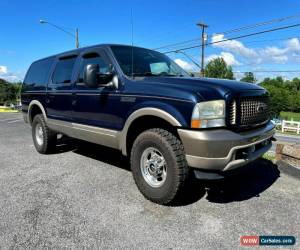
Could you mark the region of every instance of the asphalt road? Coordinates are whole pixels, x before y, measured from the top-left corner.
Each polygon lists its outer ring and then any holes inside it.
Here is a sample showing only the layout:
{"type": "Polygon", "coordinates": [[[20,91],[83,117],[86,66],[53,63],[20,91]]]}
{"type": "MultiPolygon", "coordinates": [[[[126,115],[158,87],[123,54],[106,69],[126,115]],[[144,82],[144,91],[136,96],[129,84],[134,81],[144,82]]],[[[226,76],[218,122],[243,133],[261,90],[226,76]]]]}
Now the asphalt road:
{"type": "MultiPolygon", "coordinates": [[[[277,166],[265,160],[260,160],[251,165],[243,175],[236,176],[224,181],[212,182],[196,182],[186,194],[185,198],[177,206],[169,207],[154,204],[144,199],[135,186],[127,161],[118,152],[88,143],[81,143],[71,140],[62,140],[57,153],[50,155],[41,155],[36,152],[32,142],[30,126],[24,124],[19,114],[6,114],[0,113],[0,249],[62,249],[216,249],[240,249],[240,236],[245,235],[294,235],[299,241],[300,223],[300,189],[299,180],[280,172],[277,166]]],[[[299,244],[293,248],[299,248],[299,244]]]]}
{"type": "Polygon", "coordinates": [[[278,141],[282,141],[291,143],[295,143],[300,144],[300,136],[286,135],[287,134],[276,133],[275,136],[276,137],[278,141]]]}

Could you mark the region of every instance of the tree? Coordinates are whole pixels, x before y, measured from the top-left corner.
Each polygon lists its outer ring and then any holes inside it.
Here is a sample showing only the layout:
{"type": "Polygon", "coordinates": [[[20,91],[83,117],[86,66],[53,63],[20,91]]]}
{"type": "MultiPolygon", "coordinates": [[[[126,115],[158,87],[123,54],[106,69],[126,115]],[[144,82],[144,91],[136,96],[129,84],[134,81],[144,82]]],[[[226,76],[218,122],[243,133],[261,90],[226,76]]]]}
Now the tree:
{"type": "Polygon", "coordinates": [[[244,75],[244,77],[239,80],[241,81],[251,83],[255,83],[257,80],[252,72],[245,72],[244,75]]]}
{"type": "Polygon", "coordinates": [[[9,103],[13,102],[13,103],[20,99],[20,97],[21,83],[12,83],[8,82],[5,80],[0,78],[0,105],[4,105],[3,104],[8,102],[9,103]]]}
{"type": "Polygon", "coordinates": [[[286,80],[286,81],[281,77],[277,77],[275,78],[266,78],[260,83],[262,87],[266,88],[270,94],[270,110],[272,116],[278,116],[282,110],[283,111],[300,112],[300,81],[298,78],[294,78],[292,81],[286,80]]]}
{"type": "Polygon", "coordinates": [[[204,72],[206,77],[217,78],[225,79],[229,79],[233,80],[234,78],[233,72],[232,71],[232,67],[227,65],[227,64],[223,58],[219,57],[210,61],[205,67],[205,68],[204,72]]]}

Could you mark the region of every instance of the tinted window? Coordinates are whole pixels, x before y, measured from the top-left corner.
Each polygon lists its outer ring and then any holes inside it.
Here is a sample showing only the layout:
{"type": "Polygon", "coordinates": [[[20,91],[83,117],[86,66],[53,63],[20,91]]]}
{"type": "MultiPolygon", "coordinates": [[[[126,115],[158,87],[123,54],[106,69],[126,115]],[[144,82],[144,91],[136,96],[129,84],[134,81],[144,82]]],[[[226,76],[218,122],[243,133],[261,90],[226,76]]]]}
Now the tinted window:
{"type": "Polygon", "coordinates": [[[83,82],[83,75],[86,65],[91,64],[98,64],[99,66],[99,73],[100,73],[104,74],[109,72],[109,66],[103,59],[99,54],[94,53],[90,53],[83,56],[80,68],[80,72],[78,80],[78,82],[83,82]]]}
{"type": "Polygon", "coordinates": [[[60,59],[55,68],[52,79],[53,84],[62,84],[60,83],[66,84],[71,83],[71,79],[72,75],[73,67],[75,63],[76,59],[76,57],[70,57],[68,58],[60,59]]]}
{"type": "Polygon", "coordinates": [[[26,88],[43,89],[44,89],[47,84],[47,82],[50,70],[54,60],[54,57],[50,58],[49,58],[35,62],[32,64],[28,72],[24,81],[24,85],[26,85],[26,88]]]}
{"type": "Polygon", "coordinates": [[[174,62],[168,57],[164,54],[152,50],[135,47],[127,46],[110,46],[123,72],[128,76],[164,76],[186,76],[189,75],[174,62]]]}

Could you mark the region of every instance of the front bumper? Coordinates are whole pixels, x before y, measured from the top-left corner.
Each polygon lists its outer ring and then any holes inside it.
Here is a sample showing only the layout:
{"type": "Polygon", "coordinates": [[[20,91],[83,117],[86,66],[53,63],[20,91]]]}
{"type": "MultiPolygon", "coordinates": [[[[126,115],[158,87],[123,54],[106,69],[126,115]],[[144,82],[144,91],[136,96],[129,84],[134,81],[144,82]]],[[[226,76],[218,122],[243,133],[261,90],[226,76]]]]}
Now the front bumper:
{"type": "Polygon", "coordinates": [[[186,157],[189,166],[194,168],[210,170],[217,170],[224,171],[231,170],[244,165],[256,159],[270,149],[272,145],[271,141],[274,134],[274,125],[270,122],[265,127],[250,131],[239,133],[224,129],[208,130],[203,130],[199,131],[195,130],[178,129],[178,133],[185,149],[186,157]]]}

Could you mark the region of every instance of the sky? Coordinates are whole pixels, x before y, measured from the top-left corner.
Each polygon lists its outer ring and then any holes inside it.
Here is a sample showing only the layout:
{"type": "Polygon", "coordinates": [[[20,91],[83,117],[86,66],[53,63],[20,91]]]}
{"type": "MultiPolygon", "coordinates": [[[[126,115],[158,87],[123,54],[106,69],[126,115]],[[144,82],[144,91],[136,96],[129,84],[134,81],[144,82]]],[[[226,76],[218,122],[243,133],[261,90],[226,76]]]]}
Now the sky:
{"type": "MultiPolygon", "coordinates": [[[[204,22],[209,26],[206,31],[208,42],[212,42],[260,31],[300,23],[300,1],[296,0],[275,1],[265,0],[240,1],[236,0],[204,0],[166,1],[162,0],[142,1],[132,0],[128,1],[80,0],[65,1],[61,0],[33,1],[0,0],[0,77],[12,81],[22,80],[28,68],[33,61],[47,56],[75,48],[75,42],[74,38],[47,24],[40,24],[38,20],[42,19],[64,28],[72,33],[75,28],[79,28],[79,41],[81,46],[105,43],[132,44],[132,25],[133,27],[133,45],[154,49],[183,41],[192,40],[186,43],[161,49],[159,51],[164,52],[190,46],[199,45],[201,33],[196,23],[204,22]],[[297,17],[263,26],[245,30],[240,32],[225,33],[226,31],[270,20],[294,15],[298,15],[297,17]]],[[[207,46],[205,53],[205,59],[206,63],[219,56],[232,66],[236,77],[240,78],[245,71],[254,71],[257,78],[272,77],[281,75],[285,78],[297,77],[300,73],[300,26],[297,27],[229,41],[207,46]],[[299,72],[288,72],[281,73],[256,71],[274,71],[299,70],[299,72]]],[[[179,53],[169,53],[168,55],[185,69],[194,71],[199,70],[188,57],[179,53]]],[[[185,51],[185,53],[199,63],[200,59],[200,47],[185,51]]]]}

